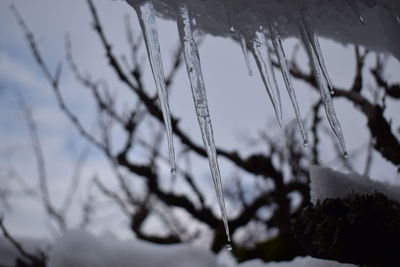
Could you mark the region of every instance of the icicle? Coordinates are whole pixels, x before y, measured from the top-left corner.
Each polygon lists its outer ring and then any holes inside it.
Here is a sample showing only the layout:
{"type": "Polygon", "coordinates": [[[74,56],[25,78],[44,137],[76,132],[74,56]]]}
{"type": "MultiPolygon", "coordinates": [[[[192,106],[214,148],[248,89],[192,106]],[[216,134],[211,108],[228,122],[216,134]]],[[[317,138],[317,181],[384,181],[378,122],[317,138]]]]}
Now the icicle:
{"type": "Polygon", "coordinates": [[[274,48],[276,54],[280,65],[280,67],[284,80],[288,94],[292,103],[302,136],[303,140],[303,144],[306,148],[308,146],[307,135],[300,113],[296,96],[293,85],[292,84],[285,54],[279,32],[277,23],[275,22],[270,24],[270,30],[271,38],[274,48]]]}
{"type": "Polygon", "coordinates": [[[147,50],[148,56],[157,90],[161,108],[166,129],[169,152],[169,158],[171,166],[171,174],[175,175],[176,170],[175,157],[171,120],[170,109],[168,101],[168,93],[166,87],[162,62],[159,44],[155,13],[153,6],[151,2],[134,2],[133,6],[138,16],[143,35],[147,50]]]}
{"type": "Polygon", "coordinates": [[[260,46],[264,46],[266,52],[268,52],[265,46],[266,43],[264,34],[256,33],[255,40],[251,41],[252,45],[251,47],[251,51],[255,60],[267,92],[273,107],[279,125],[283,132],[283,125],[282,120],[281,113],[279,109],[279,105],[276,99],[275,94],[271,85],[270,78],[270,73],[271,69],[269,56],[265,59],[264,59],[260,50],[260,46]]]}
{"type": "Polygon", "coordinates": [[[271,73],[272,78],[273,82],[273,92],[275,93],[278,104],[278,109],[280,121],[281,128],[283,132],[284,133],[282,125],[283,125],[283,121],[282,116],[283,118],[282,104],[279,86],[278,85],[274,69],[272,63],[271,53],[270,52],[264,35],[263,43],[264,41],[267,55],[267,58],[266,65],[268,69],[268,72],[271,73]]]}
{"type": "Polygon", "coordinates": [[[393,9],[391,9],[391,14],[392,12],[393,16],[397,23],[400,28],[400,17],[398,13],[393,9]]]}
{"type": "Polygon", "coordinates": [[[235,29],[233,25],[232,13],[231,8],[229,3],[227,3],[227,0],[218,0],[221,1],[224,6],[225,11],[229,25],[230,33],[233,34],[235,33],[235,29]]]}
{"type": "Polygon", "coordinates": [[[365,25],[364,20],[364,18],[363,18],[356,2],[353,1],[355,0],[346,0],[349,5],[352,9],[353,11],[358,17],[362,25],[365,25]]]}
{"type": "Polygon", "coordinates": [[[326,79],[324,79],[321,66],[320,65],[316,54],[312,47],[311,42],[307,37],[307,34],[303,28],[300,29],[303,42],[310,60],[311,64],[320,92],[324,105],[326,114],[331,127],[335,134],[339,142],[339,144],[343,152],[345,159],[347,156],[347,151],[343,134],[340,123],[337,118],[335,110],[333,104],[332,98],[329,91],[326,79]]]}
{"type": "Polygon", "coordinates": [[[248,71],[248,73],[251,77],[253,74],[253,72],[250,63],[248,52],[246,41],[245,37],[242,34],[240,42],[242,51],[245,59],[246,64],[248,71]]]}
{"type": "Polygon", "coordinates": [[[212,127],[208,106],[205,87],[203,79],[197,46],[194,39],[190,21],[189,12],[186,3],[181,3],[177,8],[177,20],[180,39],[182,43],[187,70],[191,85],[195,108],[202,136],[203,141],[208,157],[214,185],[223,221],[228,242],[230,243],[230,236],[222,184],[218,162],[212,127]]]}
{"type": "Polygon", "coordinates": [[[332,83],[327,70],[318,39],[312,27],[309,16],[307,14],[303,14],[301,19],[300,28],[303,28],[299,31],[304,32],[305,32],[304,38],[308,39],[317,58],[319,66],[320,66],[324,77],[325,77],[329,89],[331,94],[333,95],[334,93],[332,83]]]}

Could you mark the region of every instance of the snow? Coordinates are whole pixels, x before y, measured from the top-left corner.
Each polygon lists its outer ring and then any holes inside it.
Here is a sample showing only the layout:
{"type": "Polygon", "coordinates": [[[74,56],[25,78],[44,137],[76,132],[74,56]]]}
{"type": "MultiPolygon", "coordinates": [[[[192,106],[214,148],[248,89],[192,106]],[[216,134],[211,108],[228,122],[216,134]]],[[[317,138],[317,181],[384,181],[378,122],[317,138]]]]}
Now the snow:
{"type": "Polygon", "coordinates": [[[108,267],[112,266],[125,267],[185,267],[189,266],[194,267],[201,267],[218,266],[215,256],[211,252],[198,248],[183,244],[177,245],[156,245],[136,240],[122,241],[110,235],[96,236],[82,230],[76,230],[68,233],[56,242],[50,254],[48,267],[69,267],[73,266],[86,267],[108,267]]]}
{"type": "Polygon", "coordinates": [[[338,140],[345,157],[347,157],[347,152],[344,137],[339,120],[338,120],[333,103],[331,95],[333,93],[332,88],[331,82],[326,70],[324,72],[325,65],[322,54],[320,50],[318,40],[315,35],[314,31],[311,29],[311,25],[305,21],[307,20],[303,18],[300,28],[301,33],[303,42],[305,46],[307,54],[309,55],[311,65],[321,95],[321,99],[323,100],[326,115],[329,122],[333,131],[337,137],[338,140]]]}
{"type": "Polygon", "coordinates": [[[312,166],[310,169],[310,189],[311,201],[314,205],[319,201],[329,198],[345,198],[350,196],[353,194],[373,194],[378,192],[383,194],[390,199],[400,203],[400,186],[374,180],[366,176],[360,175],[356,173],[352,173],[346,174],[332,170],[333,169],[317,166],[312,166]]]}
{"type": "MultiPolygon", "coordinates": [[[[231,27],[235,30],[233,34],[248,33],[254,33],[261,26],[267,27],[271,21],[278,21],[284,36],[299,36],[296,23],[300,9],[310,15],[313,24],[319,36],[326,37],[345,44],[352,43],[363,45],[374,50],[388,51],[400,59],[400,48],[398,44],[400,40],[398,19],[400,12],[400,2],[396,0],[285,0],[278,1],[274,0],[226,0],[222,1],[208,0],[159,0],[154,1],[159,17],[175,19],[173,7],[176,2],[183,2],[188,3],[191,12],[196,19],[196,27],[209,34],[220,36],[232,36],[231,27]],[[364,23],[360,23],[360,15],[364,23]]],[[[138,2],[138,0],[129,0],[129,2],[138,2]]]]}
{"type": "Polygon", "coordinates": [[[175,154],[173,142],[173,138],[171,120],[170,109],[168,99],[168,93],[166,88],[165,77],[161,58],[155,14],[154,9],[150,1],[143,4],[133,5],[137,13],[143,34],[153,75],[157,90],[160,104],[166,129],[169,154],[169,158],[171,166],[171,173],[174,175],[176,171],[175,154]]]}
{"type": "MultiPolygon", "coordinates": [[[[332,261],[322,260],[309,257],[299,257],[290,262],[279,262],[265,263],[259,260],[254,260],[238,264],[233,261],[223,263],[218,261],[218,257],[209,251],[188,244],[170,245],[157,245],[133,239],[129,240],[121,240],[110,234],[105,234],[98,236],[83,230],[72,230],[57,240],[51,249],[48,260],[48,267],[108,267],[112,266],[125,267],[197,267],[351,267],[355,265],[343,264],[332,261]]],[[[13,266],[15,259],[18,254],[9,242],[3,238],[0,238],[0,265],[5,266],[13,266]]],[[[21,243],[25,249],[31,253],[36,251],[38,247],[44,248],[46,243],[42,240],[26,239],[20,239],[21,243]]]]}
{"type": "Polygon", "coordinates": [[[259,260],[256,260],[238,265],[238,267],[354,267],[357,265],[348,264],[344,264],[333,261],[318,259],[314,258],[307,256],[309,257],[298,257],[293,260],[294,261],[288,262],[275,262],[266,264],[259,260]]]}
{"type": "MultiPolygon", "coordinates": [[[[12,244],[1,235],[0,238],[0,266],[13,266],[17,257],[19,256],[19,253],[12,244]]],[[[34,254],[38,251],[45,251],[49,244],[49,241],[41,239],[26,238],[22,238],[14,236],[17,241],[23,245],[24,250],[30,253],[34,254]]]]}

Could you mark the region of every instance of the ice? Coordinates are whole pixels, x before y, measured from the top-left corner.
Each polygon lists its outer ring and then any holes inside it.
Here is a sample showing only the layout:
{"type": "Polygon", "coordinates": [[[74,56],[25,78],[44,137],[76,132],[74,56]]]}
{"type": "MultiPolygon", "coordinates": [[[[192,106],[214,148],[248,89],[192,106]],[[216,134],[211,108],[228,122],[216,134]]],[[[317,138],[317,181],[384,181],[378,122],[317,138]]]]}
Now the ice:
{"type": "MultiPolygon", "coordinates": [[[[283,129],[283,121],[282,116],[283,116],[281,96],[280,93],[280,89],[278,85],[277,80],[275,73],[274,67],[273,67],[271,54],[267,45],[267,43],[265,43],[265,47],[267,51],[267,59],[266,64],[269,74],[270,72],[272,77],[273,83],[273,92],[275,95],[275,99],[277,100],[277,104],[279,115],[279,117],[281,129],[283,129]]],[[[265,33],[264,35],[264,40],[262,41],[266,41],[265,38],[265,33]]]]}
{"type": "Polygon", "coordinates": [[[400,16],[398,11],[396,11],[396,9],[393,3],[392,4],[388,4],[388,3],[383,6],[392,14],[392,15],[396,21],[399,27],[400,27],[400,16]]]}
{"type": "MultiPolygon", "coordinates": [[[[270,75],[274,75],[271,73],[272,69],[270,64],[270,60],[269,55],[263,57],[263,52],[268,53],[266,45],[266,42],[264,33],[257,31],[255,34],[254,39],[250,40],[251,46],[251,51],[255,60],[264,84],[268,95],[272,104],[276,117],[278,123],[281,129],[283,130],[282,116],[280,110],[280,105],[276,99],[276,93],[274,93],[274,89],[271,84],[270,79],[270,75]],[[262,50],[259,48],[263,48],[262,50]]],[[[273,85],[276,86],[276,84],[273,85]]]]}
{"type": "Polygon", "coordinates": [[[320,91],[321,97],[324,104],[326,115],[331,127],[337,138],[340,146],[343,152],[345,158],[347,158],[347,151],[344,137],[339,120],[337,118],[332,99],[326,80],[323,76],[321,67],[317,58],[317,55],[312,47],[311,40],[308,38],[306,30],[304,27],[300,27],[300,31],[304,45],[308,54],[315,78],[320,91]]]}
{"type": "Polygon", "coordinates": [[[150,267],[188,267],[219,266],[214,255],[209,251],[186,244],[172,245],[157,245],[135,239],[125,240],[121,240],[114,236],[110,233],[97,236],[83,230],[74,230],[65,234],[64,236],[57,240],[51,250],[47,266],[52,267],[70,267],[74,266],[81,267],[111,267],[109,266],[122,267],[143,266],[150,267]]]}
{"type": "Polygon", "coordinates": [[[373,194],[378,192],[383,194],[390,199],[400,203],[400,186],[370,179],[369,177],[360,175],[356,173],[352,173],[346,174],[332,170],[333,169],[317,166],[312,166],[310,169],[310,193],[311,201],[314,205],[319,201],[329,198],[345,198],[350,196],[353,194],[373,194]]]}
{"type": "Polygon", "coordinates": [[[353,0],[346,0],[354,12],[358,17],[362,25],[363,24],[364,26],[365,22],[364,24],[364,18],[362,17],[361,13],[357,4],[358,3],[353,0]]]}
{"type": "MultiPolygon", "coordinates": [[[[194,0],[160,0],[152,1],[159,16],[164,18],[177,19],[173,12],[178,2],[189,5],[191,17],[196,18],[196,28],[203,32],[218,36],[232,36],[233,31],[240,40],[247,66],[250,67],[246,47],[247,43],[253,55],[275,112],[279,125],[283,130],[282,111],[279,89],[277,85],[274,71],[270,63],[270,53],[264,56],[266,48],[265,33],[263,29],[269,29],[274,23],[279,22],[280,30],[278,39],[272,40],[277,53],[283,53],[279,39],[294,36],[298,36],[297,27],[301,28],[303,42],[307,47],[310,60],[315,63],[314,70],[325,106],[328,119],[340,143],[342,150],[346,153],[343,135],[340,125],[336,117],[331,99],[326,93],[326,86],[330,94],[334,93],[332,83],[326,67],[316,32],[321,36],[327,37],[343,43],[352,43],[365,46],[367,48],[382,51],[388,51],[400,59],[399,27],[393,26],[392,15],[399,26],[399,19],[400,6],[398,0],[349,0],[315,1],[309,0],[295,1],[291,0],[281,1],[253,0],[249,1],[235,0],[220,0],[216,1],[194,0]],[[361,27],[354,18],[354,12],[363,23],[368,20],[368,24],[361,27]],[[258,32],[256,37],[253,37],[254,32],[258,32]],[[236,27],[240,31],[235,31],[236,27]]],[[[162,84],[162,67],[159,53],[152,52],[151,40],[158,45],[153,50],[159,52],[155,23],[149,24],[154,26],[142,26],[145,31],[154,32],[147,41],[150,60],[157,81],[162,84]]],[[[300,116],[293,89],[286,68],[282,67],[282,71],[289,95],[299,123],[303,138],[305,140],[305,132],[304,125],[299,121],[300,116]]],[[[165,119],[168,107],[165,93],[161,93],[160,102],[164,99],[162,104],[163,113],[168,133],[171,122],[165,119]]],[[[140,7],[151,7],[146,0],[127,0],[140,11],[140,7]]],[[[172,134],[168,139],[171,158],[173,153],[172,134]]],[[[284,54],[279,54],[280,65],[285,65],[283,59],[284,54]]],[[[164,89],[160,84],[158,91],[164,89]]],[[[191,66],[188,71],[195,70],[191,66]]],[[[142,18],[141,24],[146,24],[142,18]]],[[[153,17],[155,12],[151,9],[153,17]]]]}
{"type": "Polygon", "coordinates": [[[171,166],[171,174],[175,175],[176,170],[175,155],[173,140],[173,135],[171,121],[170,109],[168,99],[168,93],[166,87],[163,67],[159,44],[155,12],[152,2],[148,1],[135,1],[129,0],[128,2],[133,6],[137,13],[147,50],[148,56],[157,90],[163,117],[166,129],[169,154],[169,158],[171,166]]]}
{"type": "Polygon", "coordinates": [[[276,22],[270,25],[270,30],[271,40],[273,44],[275,53],[277,57],[284,80],[286,87],[288,93],[297,118],[300,130],[302,135],[304,147],[308,145],[307,137],[307,133],[304,126],[301,116],[295,92],[291,80],[288,66],[280,35],[278,25],[276,22]]]}
{"type": "Polygon", "coordinates": [[[248,50],[245,37],[242,35],[241,34],[240,43],[241,47],[245,60],[248,71],[249,76],[252,76],[253,74],[253,72],[250,63],[249,57],[248,50]]]}
{"type": "Polygon", "coordinates": [[[220,172],[218,164],[211,120],[207,101],[206,90],[204,83],[198,51],[193,35],[190,17],[188,8],[185,3],[179,3],[176,8],[178,29],[180,38],[183,48],[187,70],[190,81],[193,97],[196,113],[201,131],[203,141],[208,157],[214,185],[225,229],[228,242],[230,242],[230,236],[228,223],[220,172]]]}
{"type": "Polygon", "coordinates": [[[311,45],[312,49],[313,49],[317,59],[323,75],[326,80],[329,90],[331,94],[334,94],[334,92],[331,80],[328,73],[320,46],[318,38],[315,33],[312,26],[309,15],[307,14],[302,14],[301,19],[300,27],[304,27],[303,28],[306,33],[303,38],[308,40],[308,41],[311,45]]]}

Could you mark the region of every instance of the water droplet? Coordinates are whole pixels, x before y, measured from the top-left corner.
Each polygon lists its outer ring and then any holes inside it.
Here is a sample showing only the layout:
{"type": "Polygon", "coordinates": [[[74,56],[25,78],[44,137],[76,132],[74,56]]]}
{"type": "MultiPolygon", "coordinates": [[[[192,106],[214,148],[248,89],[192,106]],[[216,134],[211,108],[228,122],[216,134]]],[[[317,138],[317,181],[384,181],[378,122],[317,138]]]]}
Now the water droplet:
{"type": "Polygon", "coordinates": [[[230,31],[232,34],[235,33],[235,29],[232,25],[230,28],[230,31]]]}
{"type": "Polygon", "coordinates": [[[347,152],[344,152],[344,158],[346,159],[350,158],[349,157],[347,152]]]}
{"type": "Polygon", "coordinates": [[[308,142],[306,141],[304,141],[303,145],[304,147],[308,147],[308,142]]]}
{"type": "Polygon", "coordinates": [[[335,92],[332,88],[330,91],[331,96],[332,95],[336,94],[335,93],[335,92]]]}
{"type": "Polygon", "coordinates": [[[171,175],[175,176],[176,174],[176,168],[171,168],[170,172],[171,174],[171,175]]]}
{"type": "Polygon", "coordinates": [[[232,245],[230,244],[226,244],[228,245],[225,245],[224,249],[227,251],[232,251],[232,245]]]}

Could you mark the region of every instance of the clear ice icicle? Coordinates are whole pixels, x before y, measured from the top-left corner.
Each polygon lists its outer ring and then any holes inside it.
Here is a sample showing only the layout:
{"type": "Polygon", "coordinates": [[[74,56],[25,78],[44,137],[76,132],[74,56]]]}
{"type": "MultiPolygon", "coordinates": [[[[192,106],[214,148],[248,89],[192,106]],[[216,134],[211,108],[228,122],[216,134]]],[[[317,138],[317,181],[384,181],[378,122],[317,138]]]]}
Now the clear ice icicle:
{"type": "Polygon", "coordinates": [[[356,15],[357,15],[362,25],[363,24],[364,26],[365,22],[364,24],[364,18],[362,16],[358,6],[356,2],[353,1],[355,0],[346,0],[348,4],[356,15]]]}
{"type": "Polygon", "coordinates": [[[347,155],[347,151],[344,136],[341,127],[340,123],[336,115],[331,95],[329,91],[326,79],[323,76],[322,69],[320,65],[318,60],[317,55],[313,49],[309,39],[304,38],[305,32],[301,32],[302,37],[305,48],[310,60],[313,71],[317,84],[319,88],[322,100],[324,104],[326,115],[331,127],[337,138],[340,146],[346,159],[347,155]]]}
{"type": "Polygon", "coordinates": [[[294,109],[296,117],[298,121],[299,127],[302,135],[304,147],[308,145],[307,137],[307,133],[304,126],[301,116],[296,96],[292,82],[290,76],[290,74],[287,62],[280,35],[278,26],[275,21],[274,23],[270,24],[270,31],[271,39],[280,67],[287,91],[294,109]]]}
{"type": "Polygon", "coordinates": [[[242,34],[240,41],[241,47],[245,60],[248,71],[248,73],[251,77],[253,74],[253,72],[250,63],[248,52],[246,41],[245,37],[242,34]]]}
{"type": "Polygon", "coordinates": [[[282,115],[283,113],[282,108],[282,104],[279,86],[278,85],[277,80],[273,66],[272,61],[271,54],[268,47],[266,41],[265,36],[264,34],[264,39],[261,41],[265,42],[265,46],[267,55],[266,65],[269,73],[271,73],[272,78],[273,82],[273,91],[276,97],[278,110],[279,114],[280,124],[282,130],[283,130],[283,126],[282,128],[283,122],[282,115]]]}
{"type": "Polygon", "coordinates": [[[326,80],[329,89],[331,94],[334,94],[334,92],[331,80],[328,73],[322,53],[318,38],[315,33],[313,29],[312,24],[308,15],[307,14],[303,14],[301,19],[300,30],[302,34],[302,38],[304,39],[308,39],[309,42],[316,56],[323,75],[326,80]]]}
{"type": "Polygon", "coordinates": [[[167,134],[167,139],[169,151],[169,158],[171,166],[171,174],[175,174],[176,169],[175,156],[173,141],[173,137],[171,121],[170,109],[168,101],[168,93],[166,87],[162,62],[159,44],[155,13],[152,3],[149,0],[144,2],[133,2],[132,6],[133,6],[137,13],[144,39],[153,75],[157,90],[161,108],[167,134]]]}
{"type": "Polygon", "coordinates": [[[218,201],[228,242],[230,242],[230,236],[222,184],[220,172],[218,164],[213,132],[207,100],[206,91],[202,74],[200,60],[196,43],[193,37],[193,33],[190,21],[189,9],[185,3],[182,3],[177,6],[177,21],[180,39],[183,47],[185,61],[190,82],[196,113],[202,136],[203,141],[207,154],[218,201]]]}
{"type": "Polygon", "coordinates": [[[265,52],[268,52],[265,46],[266,43],[264,34],[257,33],[254,40],[251,40],[251,51],[255,60],[263,82],[273,107],[278,123],[283,131],[283,126],[281,114],[279,109],[279,105],[276,99],[274,91],[270,81],[270,73],[271,69],[269,65],[270,60],[268,55],[265,60],[259,47],[263,46],[265,52]]]}

